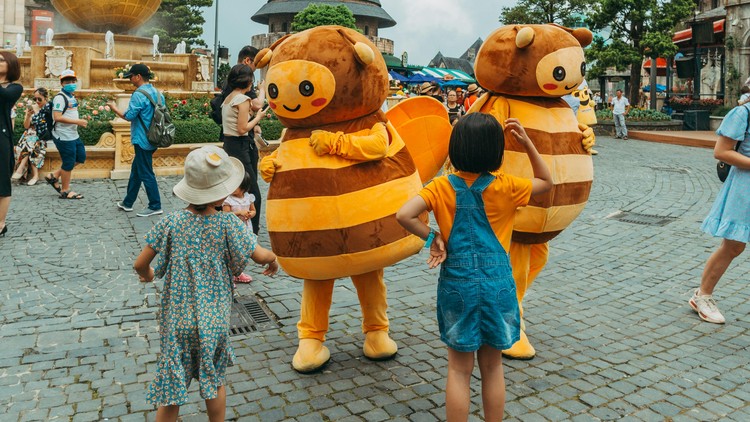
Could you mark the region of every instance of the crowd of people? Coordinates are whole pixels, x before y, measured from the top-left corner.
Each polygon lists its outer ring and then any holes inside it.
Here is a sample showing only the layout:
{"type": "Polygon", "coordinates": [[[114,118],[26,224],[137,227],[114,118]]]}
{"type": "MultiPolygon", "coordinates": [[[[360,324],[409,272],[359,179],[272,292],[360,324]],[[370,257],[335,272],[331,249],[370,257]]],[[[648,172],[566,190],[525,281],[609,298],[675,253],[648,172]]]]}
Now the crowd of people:
{"type": "MultiPolygon", "coordinates": [[[[265,93],[261,83],[256,92],[253,63],[257,50],[245,46],[215,103],[223,148],[204,146],[186,156],[184,176],[172,191],[188,204],[185,209],[171,212],[155,224],[145,237],[146,244],[133,265],[143,283],[164,277],[160,322],[161,350],[156,377],[148,388],[148,399],[158,407],[157,420],[176,420],[192,379],[198,379],[210,420],[223,420],[226,405],[225,374],[233,355],[228,329],[234,282],[253,281],[244,271],[250,260],[266,267],[262,274],[273,276],[279,268],[274,252],[257,244],[262,201],[258,183],[258,142],[263,142],[259,122],[265,111],[265,93]]],[[[401,208],[396,217],[404,229],[424,239],[430,251],[429,268],[443,265],[438,284],[437,309],[452,307],[451,299],[439,292],[455,292],[478,299],[463,304],[461,313],[450,321],[439,319],[440,336],[449,347],[446,407],[449,418],[466,416],[470,400],[469,387],[475,356],[479,362],[486,419],[502,419],[505,391],[500,354],[519,339],[520,319],[515,293],[498,302],[473,293],[489,287],[513,293],[513,279],[507,256],[516,209],[552,187],[550,171],[517,119],[509,119],[502,125],[485,113],[466,113],[482,92],[476,84],[445,92],[434,82],[420,85],[419,94],[433,97],[445,105],[453,128],[448,152],[456,173],[435,178],[401,208]],[[533,179],[493,174],[502,164],[504,149],[504,126],[527,153],[533,169],[533,179]],[[492,251],[493,266],[484,267],[484,278],[475,280],[459,263],[461,251],[468,248],[492,251]],[[426,211],[433,212],[440,231],[433,230],[419,218],[426,211]],[[452,233],[450,243],[446,243],[443,233],[452,233]]],[[[71,171],[86,160],[86,152],[77,131],[88,123],[78,115],[76,72],[67,69],[60,75],[61,91],[51,99],[44,88],[34,90],[34,106],[24,114],[24,134],[18,142],[19,157],[15,157],[11,110],[22,94],[19,60],[10,52],[0,52],[0,236],[7,234],[12,181],[25,179],[30,186],[38,182],[47,147],[43,134],[49,132],[62,160],[60,168],[43,176],[62,199],[81,200],[84,195],[71,189],[71,171]],[[45,120],[45,109],[51,109],[52,122],[45,120]]],[[[688,302],[702,320],[714,323],[726,322],[712,295],[720,278],[750,240],[750,146],[745,140],[749,137],[750,105],[743,103],[728,113],[717,133],[715,157],[733,166],[701,230],[723,240],[706,263],[701,282],[688,302]]],[[[154,115],[155,104],[164,103],[164,96],[151,85],[152,74],[146,65],[136,64],[124,75],[136,88],[127,109],[121,111],[115,103],[108,104],[117,116],[131,122],[131,138],[135,154],[125,196],[116,206],[131,213],[142,185],[148,198],[148,207],[136,215],[146,217],[164,213],[153,167],[154,147],[146,137],[154,115]]],[[[627,139],[625,118],[631,106],[619,89],[611,102],[618,138],[627,139]]],[[[598,92],[593,101],[602,104],[598,92]]]]}

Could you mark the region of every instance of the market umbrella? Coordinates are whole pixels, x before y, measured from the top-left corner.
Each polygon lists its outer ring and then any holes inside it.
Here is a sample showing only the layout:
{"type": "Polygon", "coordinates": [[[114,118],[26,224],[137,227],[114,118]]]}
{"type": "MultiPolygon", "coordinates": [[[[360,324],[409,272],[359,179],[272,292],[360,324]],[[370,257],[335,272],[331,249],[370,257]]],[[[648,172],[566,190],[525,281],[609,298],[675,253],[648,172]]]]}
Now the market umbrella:
{"type": "Polygon", "coordinates": [[[404,82],[408,81],[409,78],[396,72],[392,70],[390,70],[389,73],[392,79],[404,82]]]}
{"type": "Polygon", "coordinates": [[[439,81],[440,86],[443,87],[461,87],[463,88],[468,87],[468,84],[462,81],[455,79],[451,80],[445,81],[439,81]]]}
{"type": "MultiPolygon", "coordinates": [[[[660,92],[666,92],[666,86],[661,84],[656,84],[656,87],[657,93],[660,92]]],[[[650,92],[650,85],[647,85],[642,88],[643,92],[650,92]]]]}
{"type": "Polygon", "coordinates": [[[440,79],[433,77],[417,73],[416,73],[409,77],[407,81],[409,83],[413,83],[417,84],[419,83],[428,82],[439,81],[440,79]]]}

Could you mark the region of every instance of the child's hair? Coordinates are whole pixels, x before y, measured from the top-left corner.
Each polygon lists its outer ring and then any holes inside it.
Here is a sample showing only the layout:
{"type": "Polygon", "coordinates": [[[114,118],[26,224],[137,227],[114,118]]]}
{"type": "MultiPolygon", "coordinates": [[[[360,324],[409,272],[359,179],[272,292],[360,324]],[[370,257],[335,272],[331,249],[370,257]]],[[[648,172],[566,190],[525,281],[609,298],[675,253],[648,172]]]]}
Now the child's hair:
{"type": "Polygon", "coordinates": [[[505,144],[503,129],[499,122],[492,115],[485,113],[473,113],[459,119],[452,131],[449,146],[449,157],[454,168],[460,171],[475,173],[491,172],[499,169],[502,163],[505,144]]]}
{"type": "Polygon", "coordinates": [[[202,204],[198,205],[194,204],[191,204],[195,210],[201,212],[205,210],[209,207],[210,204],[202,204]]]}
{"type": "Polygon", "coordinates": [[[743,85],[740,90],[741,93],[743,94],[750,93],[750,87],[746,86],[748,85],[743,85]]]}
{"type": "Polygon", "coordinates": [[[244,177],[239,187],[242,191],[243,192],[247,192],[251,190],[253,180],[251,175],[247,172],[245,172],[244,177]]]}

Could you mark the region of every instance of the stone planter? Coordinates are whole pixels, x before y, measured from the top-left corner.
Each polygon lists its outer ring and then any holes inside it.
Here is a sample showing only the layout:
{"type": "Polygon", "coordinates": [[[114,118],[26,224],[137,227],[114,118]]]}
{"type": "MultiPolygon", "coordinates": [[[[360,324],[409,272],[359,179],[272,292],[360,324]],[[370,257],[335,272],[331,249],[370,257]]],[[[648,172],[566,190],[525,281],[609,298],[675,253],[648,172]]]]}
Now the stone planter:
{"type": "Polygon", "coordinates": [[[113,84],[114,84],[116,88],[124,91],[130,93],[134,92],[136,88],[130,81],[129,79],[118,78],[114,78],[113,80],[113,84]]]}
{"type": "MultiPolygon", "coordinates": [[[[649,122],[645,121],[628,121],[626,118],[626,124],[628,131],[638,130],[643,131],[678,131],[682,130],[683,122],[678,120],[662,121],[649,122]]],[[[593,126],[595,135],[602,136],[615,136],[614,122],[611,120],[599,120],[597,124],[593,126]]]]}
{"type": "Polygon", "coordinates": [[[711,131],[715,131],[718,129],[722,122],[724,117],[722,116],[709,116],[709,120],[710,128],[711,131]]]}

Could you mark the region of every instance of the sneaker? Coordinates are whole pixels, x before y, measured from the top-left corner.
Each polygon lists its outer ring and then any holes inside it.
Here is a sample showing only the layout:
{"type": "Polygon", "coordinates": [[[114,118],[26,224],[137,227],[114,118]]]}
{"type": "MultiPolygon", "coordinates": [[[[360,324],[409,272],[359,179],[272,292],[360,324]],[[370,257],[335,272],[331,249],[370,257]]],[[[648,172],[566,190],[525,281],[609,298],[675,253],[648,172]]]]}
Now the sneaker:
{"type": "Polygon", "coordinates": [[[253,281],[252,277],[250,275],[246,274],[243,271],[240,276],[234,277],[234,281],[237,283],[249,283],[253,281]]]}
{"type": "Polygon", "coordinates": [[[625,136],[621,139],[626,140],[628,140],[628,138],[629,137],[625,136]]]}
{"type": "Polygon", "coordinates": [[[701,319],[710,323],[721,324],[725,323],[725,319],[719,310],[715,301],[711,295],[698,295],[699,289],[696,289],[693,295],[689,301],[689,304],[694,311],[696,311],[701,319]]]}
{"type": "Polygon", "coordinates": [[[123,202],[118,202],[117,205],[118,208],[124,211],[129,212],[133,211],[133,208],[124,205],[123,202]]]}
{"type": "Polygon", "coordinates": [[[147,217],[155,215],[163,214],[163,209],[153,210],[149,208],[147,208],[138,212],[136,215],[140,217],[147,217]]]}

